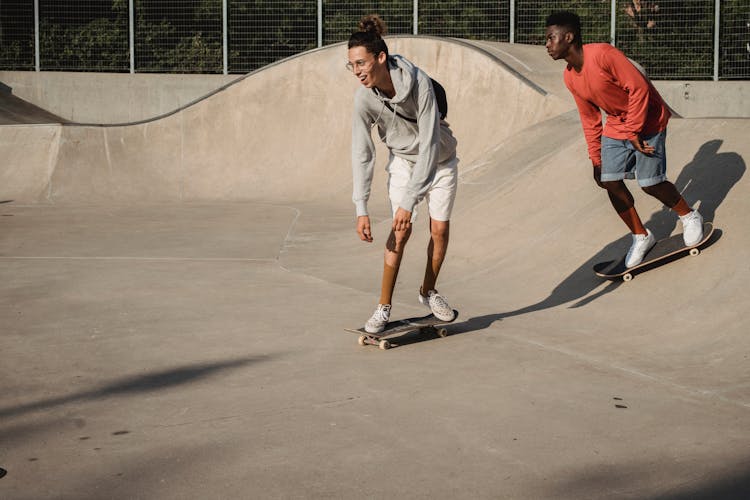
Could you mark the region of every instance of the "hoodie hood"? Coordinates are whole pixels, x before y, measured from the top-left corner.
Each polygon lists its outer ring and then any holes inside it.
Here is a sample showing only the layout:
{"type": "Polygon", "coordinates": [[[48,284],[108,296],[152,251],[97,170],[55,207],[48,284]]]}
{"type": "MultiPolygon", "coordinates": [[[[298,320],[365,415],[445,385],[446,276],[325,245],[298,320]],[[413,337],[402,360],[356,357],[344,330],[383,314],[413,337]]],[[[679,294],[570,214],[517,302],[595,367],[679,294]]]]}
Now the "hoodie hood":
{"type": "MultiPolygon", "coordinates": [[[[395,104],[401,104],[409,97],[417,80],[417,67],[400,55],[393,55],[388,57],[388,65],[391,78],[396,94],[389,102],[395,104]]],[[[387,99],[378,92],[380,99],[386,100],[387,99]]]]}

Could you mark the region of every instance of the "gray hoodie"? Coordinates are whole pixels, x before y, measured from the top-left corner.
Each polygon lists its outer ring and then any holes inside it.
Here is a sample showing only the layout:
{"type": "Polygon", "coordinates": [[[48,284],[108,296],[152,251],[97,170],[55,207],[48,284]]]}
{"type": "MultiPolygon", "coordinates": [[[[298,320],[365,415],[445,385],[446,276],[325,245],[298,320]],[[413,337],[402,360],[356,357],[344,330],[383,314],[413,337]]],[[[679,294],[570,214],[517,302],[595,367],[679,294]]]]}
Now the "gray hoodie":
{"type": "Polygon", "coordinates": [[[368,215],[367,204],[370,194],[375,158],[375,147],[370,130],[377,125],[380,138],[386,145],[392,154],[413,163],[411,178],[399,206],[410,212],[426,193],[434,177],[438,164],[455,158],[457,142],[447,123],[440,119],[431,80],[425,73],[403,57],[394,54],[388,61],[390,74],[396,93],[392,99],[388,99],[376,89],[361,87],[355,92],[352,138],[353,199],[358,216],[368,215]],[[400,117],[397,113],[417,120],[416,124],[400,117]],[[386,107],[385,102],[390,104],[392,111],[386,107]]]}

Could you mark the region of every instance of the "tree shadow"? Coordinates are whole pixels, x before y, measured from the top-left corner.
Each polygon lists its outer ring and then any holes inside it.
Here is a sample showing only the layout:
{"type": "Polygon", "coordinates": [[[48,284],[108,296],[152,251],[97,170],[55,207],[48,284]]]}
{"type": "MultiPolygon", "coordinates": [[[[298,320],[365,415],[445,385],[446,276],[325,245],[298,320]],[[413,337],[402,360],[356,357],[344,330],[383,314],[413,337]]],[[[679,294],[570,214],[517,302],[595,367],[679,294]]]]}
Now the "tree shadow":
{"type": "Polygon", "coordinates": [[[79,392],[65,396],[50,398],[13,407],[0,408],[0,418],[13,417],[27,413],[59,406],[73,402],[94,400],[108,397],[151,392],[175,387],[206,378],[226,370],[238,368],[253,363],[266,360],[266,356],[239,359],[213,363],[191,365],[157,372],[149,374],[126,377],[95,389],[79,392]]]}
{"type": "Polygon", "coordinates": [[[654,496],[652,500],[713,500],[717,499],[728,500],[745,500],[750,498],[750,473],[746,472],[739,472],[741,473],[728,474],[713,480],[709,480],[697,486],[685,491],[654,496]]]}
{"type": "MultiPolygon", "coordinates": [[[[741,155],[733,152],[719,153],[723,140],[717,139],[706,142],[701,146],[690,163],[685,166],[674,183],[691,207],[700,202],[699,210],[706,222],[713,221],[716,227],[716,212],[732,188],[743,176],[746,170],[746,165],[741,155]]],[[[602,284],[602,279],[595,276],[592,269],[595,263],[621,258],[631,243],[631,236],[627,234],[617,240],[607,244],[604,248],[588,259],[552,290],[547,297],[536,303],[515,310],[475,317],[453,326],[451,333],[463,333],[485,329],[496,321],[559,306],[571,302],[571,309],[585,306],[603,296],[616,290],[623,283],[619,281],[610,281],[600,290],[596,291],[602,284]]],[[[664,206],[652,215],[645,223],[658,239],[668,237],[676,228],[678,218],[672,210],[664,206]]],[[[715,242],[722,233],[719,229],[711,240],[715,242]]]]}
{"type": "MultiPolygon", "coordinates": [[[[653,500],[744,500],[750,497],[750,474],[746,470],[747,458],[731,460],[713,467],[707,465],[703,471],[694,473],[695,480],[684,479],[681,485],[660,493],[658,485],[653,487],[657,492],[645,492],[636,487],[635,491],[640,491],[636,498],[653,500]]],[[[652,479],[658,472],[658,467],[641,463],[632,464],[599,464],[597,471],[582,470],[568,474],[563,480],[555,483],[548,495],[553,498],[562,494],[567,497],[573,492],[580,492],[581,497],[589,497],[591,491],[615,491],[628,492],[636,481],[652,479]]],[[[660,463],[658,457],[654,463],[660,463]]]]}

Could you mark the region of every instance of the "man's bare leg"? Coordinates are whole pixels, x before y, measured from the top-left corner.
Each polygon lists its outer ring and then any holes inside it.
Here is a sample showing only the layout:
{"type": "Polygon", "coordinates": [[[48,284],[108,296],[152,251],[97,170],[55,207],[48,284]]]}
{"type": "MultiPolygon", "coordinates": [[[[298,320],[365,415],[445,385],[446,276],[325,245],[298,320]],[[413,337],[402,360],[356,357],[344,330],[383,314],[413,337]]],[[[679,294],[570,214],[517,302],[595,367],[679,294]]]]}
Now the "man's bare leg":
{"type": "Polygon", "coordinates": [[[386,243],[384,255],[384,268],[382,278],[380,304],[391,304],[396,281],[401,261],[403,257],[406,244],[411,234],[411,226],[407,230],[395,231],[392,230],[386,243]]]}
{"type": "Polygon", "coordinates": [[[664,181],[653,186],[643,187],[643,191],[659,200],[666,206],[673,210],[680,216],[684,216],[693,211],[673,184],[668,181],[664,181]]]}
{"type": "Polygon", "coordinates": [[[437,221],[430,218],[430,232],[431,236],[427,251],[427,260],[422,288],[420,292],[424,297],[430,290],[434,290],[438,276],[447,252],[449,237],[450,221],[437,221]]]}

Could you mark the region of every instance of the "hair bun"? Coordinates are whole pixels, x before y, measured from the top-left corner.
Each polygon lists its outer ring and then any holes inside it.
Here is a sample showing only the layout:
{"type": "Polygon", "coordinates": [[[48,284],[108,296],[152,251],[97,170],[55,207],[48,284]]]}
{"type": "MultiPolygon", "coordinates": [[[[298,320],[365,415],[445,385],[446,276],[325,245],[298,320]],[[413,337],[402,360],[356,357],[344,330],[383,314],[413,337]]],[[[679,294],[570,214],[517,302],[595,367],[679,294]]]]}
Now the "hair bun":
{"type": "Polygon", "coordinates": [[[359,23],[359,27],[360,31],[374,34],[381,37],[387,33],[386,23],[382,20],[378,14],[370,14],[361,18],[359,23]]]}

